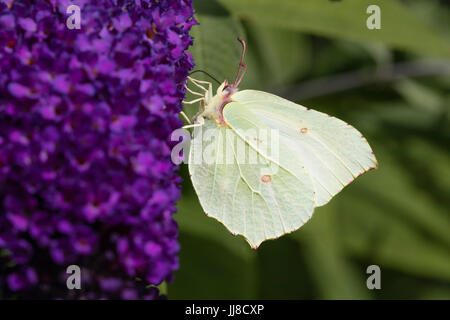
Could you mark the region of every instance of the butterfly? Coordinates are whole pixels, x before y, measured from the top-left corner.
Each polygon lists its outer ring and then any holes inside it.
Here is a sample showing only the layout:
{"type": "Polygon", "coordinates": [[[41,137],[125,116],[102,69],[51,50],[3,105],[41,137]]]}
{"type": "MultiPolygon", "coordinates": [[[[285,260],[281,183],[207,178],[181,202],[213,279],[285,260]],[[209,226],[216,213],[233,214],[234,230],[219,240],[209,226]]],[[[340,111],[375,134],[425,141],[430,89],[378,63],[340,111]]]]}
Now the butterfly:
{"type": "Polygon", "coordinates": [[[231,84],[226,80],[219,86],[215,95],[209,82],[188,78],[202,93],[186,88],[190,93],[201,97],[185,103],[190,104],[200,102],[200,109],[192,122],[183,114],[189,123],[185,128],[194,128],[189,153],[189,174],[201,205],[207,215],[218,220],[234,235],[242,235],[254,250],[265,240],[274,239],[298,229],[311,218],[315,207],[324,206],[334,196],[361,174],[378,166],[375,156],[367,141],[358,130],[341,120],[321,112],[310,109],[269,93],[253,90],[237,90],[247,68],[244,62],[246,47],[245,41],[238,37],[243,47],[242,55],[235,81],[231,84]]]}

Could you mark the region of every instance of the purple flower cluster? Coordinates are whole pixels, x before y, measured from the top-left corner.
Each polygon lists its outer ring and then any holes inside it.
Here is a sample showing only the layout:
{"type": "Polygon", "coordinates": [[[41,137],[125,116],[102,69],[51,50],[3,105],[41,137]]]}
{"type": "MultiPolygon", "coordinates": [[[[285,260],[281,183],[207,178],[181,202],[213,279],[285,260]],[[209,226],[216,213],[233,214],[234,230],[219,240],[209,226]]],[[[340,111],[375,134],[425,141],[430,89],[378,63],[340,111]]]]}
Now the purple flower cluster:
{"type": "Polygon", "coordinates": [[[169,134],[182,125],[178,117],[184,92],[183,84],[193,65],[192,57],[184,51],[193,43],[188,33],[195,23],[191,0],[0,0],[0,293],[3,297],[34,298],[139,299],[160,297],[154,286],[171,279],[178,266],[177,224],[172,217],[179,194],[179,178],[171,161],[169,134]],[[82,269],[82,290],[68,290],[66,286],[66,268],[74,263],[82,269]],[[73,3],[81,8],[81,29],[68,29],[66,8],[73,3]]]}

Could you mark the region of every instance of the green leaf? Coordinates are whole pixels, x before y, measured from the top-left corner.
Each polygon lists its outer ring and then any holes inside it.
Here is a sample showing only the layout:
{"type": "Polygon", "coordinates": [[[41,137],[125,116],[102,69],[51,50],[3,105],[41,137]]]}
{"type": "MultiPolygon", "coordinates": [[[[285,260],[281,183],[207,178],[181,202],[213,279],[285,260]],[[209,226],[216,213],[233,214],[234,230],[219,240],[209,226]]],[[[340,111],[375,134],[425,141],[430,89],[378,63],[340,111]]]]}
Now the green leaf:
{"type": "Polygon", "coordinates": [[[235,0],[218,0],[235,15],[244,19],[261,22],[270,26],[282,27],[293,30],[308,32],[322,36],[333,37],[366,42],[380,42],[399,49],[403,49],[418,53],[444,57],[450,57],[450,45],[448,39],[409,11],[407,6],[401,5],[397,2],[392,0],[379,0],[375,2],[381,9],[381,30],[369,30],[366,26],[366,21],[369,16],[366,12],[368,6],[374,4],[374,0],[348,0],[340,1],[318,0],[235,0]]]}
{"type": "Polygon", "coordinates": [[[185,232],[181,225],[180,241],[182,249],[180,252],[180,268],[175,275],[176,279],[173,283],[169,285],[170,299],[255,299],[255,278],[254,265],[252,260],[246,260],[232,251],[218,243],[190,233],[185,232]]]}
{"type": "Polygon", "coordinates": [[[264,242],[257,251],[258,255],[258,264],[259,294],[258,299],[309,299],[316,296],[315,279],[311,274],[304,257],[304,247],[297,241],[291,237],[282,237],[276,240],[264,242]]]}
{"type": "Polygon", "coordinates": [[[408,4],[413,12],[419,17],[428,22],[429,24],[434,26],[442,32],[449,36],[450,36],[450,29],[448,26],[450,19],[450,11],[445,5],[442,1],[436,0],[415,0],[408,3],[408,4]]]}
{"type": "Polygon", "coordinates": [[[394,84],[394,88],[401,94],[410,105],[416,108],[421,111],[434,113],[434,114],[442,112],[444,108],[444,103],[443,99],[438,92],[415,81],[411,80],[404,80],[394,84]]]}
{"type": "Polygon", "coordinates": [[[164,281],[159,285],[157,287],[159,290],[160,294],[165,295],[167,296],[168,294],[168,287],[167,282],[164,281]]]}
{"type": "Polygon", "coordinates": [[[365,299],[369,298],[365,280],[365,273],[359,271],[352,266],[345,254],[338,228],[339,224],[339,214],[336,200],[329,202],[325,207],[317,208],[310,222],[306,224],[300,230],[293,233],[292,236],[299,241],[302,246],[302,252],[309,267],[309,271],[313,276],[318,287],[320,294],[319,298],[326,299],[365,299]]]}
{"type": "Polygon", "coordinates": [[[6,257],[10,256],[10,253],[5,249],[0,248],[0,258],[6,257]]]}
{"type": "MultiPolygon", "coordinates": [[[[410,164],[395,161],[386,149],[378,147],[380,168],[374,172],[360,178],[337,197],[335,201],[340,201],[341,236],[348,251],[361,257],[365,257],[381,267],[391,268],[412,275],[450,281],[450,233],[450,222],[445,208],[431,198],[423,188],[416,187],[409,180],[410,175],[406,174],[402,167],[410,164]]],[[[424,174],[418,169],[415,174],[424,174]]]]}
{"type": "MultiPolygon", "coordinates": [[[[237,39],[239,37],[245,38],[244,30],[238,20],[230,16],[224,16],[197,14],[196,18],[200,24],[192,28],[191,34],[194,40],[194,44],[189,51],[193,56],[195,64],[195,70],[201,69],[211,74],[221,82],[227,79],[232,82],[236,74],[240,59],[242,49],[237,39]]],[[[200,74],[196,74],[195,77],[203,80],[210,81],[212,79],[200,74]]]]}
{"type": "Polygon", "coordinates": [[[252,49],[257,52],[260,59],[259,77],[267,81],[266,86],[276,86],[294,80],[308,71],[311,64],[311,47],[307,38],[298,32],[272,27],[260,22],[252,22],[247,25],[249,41],[249,50],[252,49]]]}

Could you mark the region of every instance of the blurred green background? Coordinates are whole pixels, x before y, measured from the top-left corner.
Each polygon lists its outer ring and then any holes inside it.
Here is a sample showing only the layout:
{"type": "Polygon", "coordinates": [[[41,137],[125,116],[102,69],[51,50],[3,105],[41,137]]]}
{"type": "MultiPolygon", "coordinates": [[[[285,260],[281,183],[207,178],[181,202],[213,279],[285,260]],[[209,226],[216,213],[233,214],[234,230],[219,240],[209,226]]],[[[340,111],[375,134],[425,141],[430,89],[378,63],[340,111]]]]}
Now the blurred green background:
{"type": "MultiPolygon", "coordinates": [[[[316,210],[310,222],[297,231],[280,239],[264,242],[257,251],[251,250],[243,238],[233,236],[216,220],[206,217],[201,209],[184,165],[181,169],[183,191],[176,217],[179,223],[181,244],[180,267],[175,280],[167,289],[171,299],[450,299],[450,128],[449,124],[450,84],[450,6],[445,1],[429,0],[396,1],[392,0],[193,0],[200,25],[193,28],[194,45],[191,49],[196,65],[194,70],[203,69],[222,81],[234,79],[241,51],[237,35],[248,41],[248,73],[240,87],[268,91],[344,120],[359,129],[371,144],[379,162],[379,168],[366,173],[347,187],[327,205],[316,210]],[[366,286],[366,268],[373,263],[381,267],[381,290],[368,290],[366,286]],[[368,30],[366,26],[367,8],[372,3],[381,7],[381,30],[368,30]]],[[[191,116],[197,112],[197,105],[185,106],[185,111],[191,116]]],[[[212,81],[198,73],[195,78],[212,81]]]]}

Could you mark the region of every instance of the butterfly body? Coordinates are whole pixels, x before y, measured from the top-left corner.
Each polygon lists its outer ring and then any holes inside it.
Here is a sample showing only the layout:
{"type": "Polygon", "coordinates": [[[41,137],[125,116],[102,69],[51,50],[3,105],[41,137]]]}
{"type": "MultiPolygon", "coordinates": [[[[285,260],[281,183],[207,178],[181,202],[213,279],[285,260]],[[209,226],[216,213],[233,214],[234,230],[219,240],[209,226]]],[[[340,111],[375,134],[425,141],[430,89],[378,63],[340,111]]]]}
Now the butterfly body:
{"type": "Polygon", "coordinates": [[[232,101],[231,96],[238,90],[232,87],[227,87],[227,83],[226,81],[221,84],[217,90],[216,94],[212,97],[211,90],[209,90],[205,93],[204,100],[204,105],[202,106],[200,111],[195,118],[194,122],[198,123],[204,119],[216,121],[218,125],[226,125],[224,121],[222,111],[226,104],[232,101]]]}

